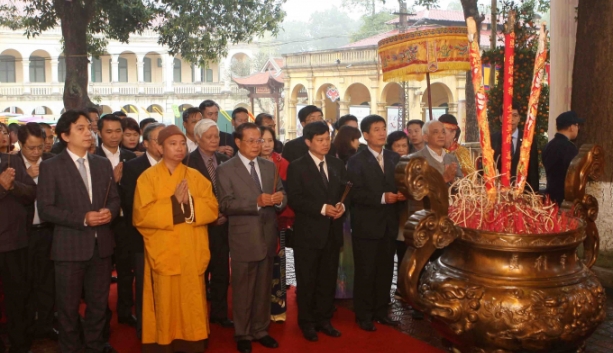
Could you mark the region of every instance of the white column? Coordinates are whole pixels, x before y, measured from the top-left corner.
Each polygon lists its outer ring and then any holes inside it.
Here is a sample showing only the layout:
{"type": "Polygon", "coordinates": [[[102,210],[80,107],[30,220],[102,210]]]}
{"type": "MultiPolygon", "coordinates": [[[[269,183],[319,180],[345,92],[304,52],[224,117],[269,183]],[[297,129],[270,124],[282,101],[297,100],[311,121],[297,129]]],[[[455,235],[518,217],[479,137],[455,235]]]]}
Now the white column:
{"type": "Polygon", "coordinates": [[[231,74],[229,71],[230,67],[230,58],[225,58],[227,59],[222,62],[220,62],[220,81],[222,81],[224,85],[222,89],[222,92],[230,92],[230,88],[231,74]]]}
{"type": "Polygon", "coordinates": [[[88,56],[87,74],[88,76],[88,82],[90,85],[92,81],[92,77],[91,73],[92,69],[93,56],[88,56]]]}
{"type": "Polygon", "coordinates": [[[193,82],[195,83],[199,83],[203,81],[201,73],[201,67],[197,64],[193,64],[192,67],[194,71],[194,78],[193,82]]]}
{"type": "Polygon", "coordinates": [[[59,93],[59,59],[56,57],[51,59],[50,63],[51,67],[51,72],[52,78],[51,82],[52,86],[52,93],[57,94],[59,93]]]}
{"type": "Polygon", "coordinates": [[[145,56],[143,55],[137,55],[137,64],[136,62],[137,68],[137,74],[138,90],[139,94],[144,94],[144,60],[145,56]]]}
{"type": "Polygon", "coordinates": [[[575,10],[578,5],[578,0],[560,0],[551,2],[551,7],[550,46],[550,101],[548,135],[550,140],[554,137],[556,130],[556,124],[555,120],[560,113],[570,110],[572,87],[572,75],[575,49],[576,31],[577,27],[575,10]]]}
{"type": "Polygon", "coordinates": [[[22,62],[23,82],[24,86],[23,93],[26,94],[30,94],[30,82],[29,71],[30,61],[24,59],[22,62]]]}
{"type": "Polygon", "coordinates": [[[112,93],[115,94],[119,94],[119,87],[117,83],[119,82],[118,73],[118,63],[119,55],[111,55],[111,77],[112,93]]]}
{"type": "Polygon", "coordinates": [[[164,87],[165,92],[174,92],[174,80],[173,73],[174,61],[174,57],[169,55],[167,55],[163,57],[163,62],[165,89],[164,87]]]}

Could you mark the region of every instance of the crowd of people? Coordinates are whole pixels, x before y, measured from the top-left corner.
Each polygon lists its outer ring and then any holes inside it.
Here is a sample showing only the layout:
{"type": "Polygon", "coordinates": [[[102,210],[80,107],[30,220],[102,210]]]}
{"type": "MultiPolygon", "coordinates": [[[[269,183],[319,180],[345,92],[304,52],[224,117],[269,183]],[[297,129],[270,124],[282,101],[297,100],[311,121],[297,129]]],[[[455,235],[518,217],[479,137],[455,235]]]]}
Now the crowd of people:
{"type": "MultiPolygon", "coordinates": [[[[447,184],[478,170],[468,151],[458,143],[461,131],[454,115],[446,114],[433,121],[409,120],[405,131],[388,132],[385,118],[373,114],[360,120],[349,114],[338,119],[332,132],[319,107],[308,105],[298,112],[304,135],[284,144],[277,140],[275,118],[264,112],[250,122],[248,110],[239,107],[232,112],[233,134],[218,130],[219,104],[209,100],[182,112],[183,130],[148,118],[139,123],[119,112],[100,116],[96,109],[64,112],[55,126],[33,123],[7,126],[0,124],[0,275],[4,290],[10,352],[27,353],[34,338],[57,339],[62,353],[115,351],[109,343],[111,312],[108,301],[111,281],[117,282],[117,322],[134,327],[144,352],[204,352],[212,323],[234,331],[238,352],[251,352],[253,341],[272,349],[280,346],[268,333],[269,323],[296,319],[305,339],[314,343],[320,333],[334,338],[343,335],[333,326],[334,298],[353,298],[356,325],[365,332],[377,331],[376,324],[398,325],[388,314],[395,256],[399,267],[406,250],[402,227],[409,214],[423,206],[399,192],[394,175],[400,156],[421,157],[440,172],[447,184]],[[297,288],[297,313],[287,313],[285,247],[293,247],[297,288]],[[78,311],[82,301],[86,306],[84,317],[78,311]]],[[[563,198],[563,177],[578,149],[572,143],[583,120],[570,111],[557,118],[558,133],[543,152],[549,195],[559,204],[563,198]]],[[[512,161],[515,165],[523,132],[518,127],[519,115],[514,108],[512,161]]],[[[530,183],[538,191],[538,164],[531,162],[530,183]]],[[[501,154],[500,135],[491,137],[497,156],[501,154]]]]}

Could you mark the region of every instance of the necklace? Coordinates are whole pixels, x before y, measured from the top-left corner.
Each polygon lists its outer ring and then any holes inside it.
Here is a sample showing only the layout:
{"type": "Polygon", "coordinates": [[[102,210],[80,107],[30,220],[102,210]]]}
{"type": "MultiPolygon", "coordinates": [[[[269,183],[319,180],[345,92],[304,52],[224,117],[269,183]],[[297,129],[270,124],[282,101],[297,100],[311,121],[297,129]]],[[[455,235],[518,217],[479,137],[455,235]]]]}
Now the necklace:
{"type": "MultiPolygon", "coordinates": [[[[188,196],[190,208],[190,216],[185,218],[185,222],[188,224],[192,224],[194,221],[194,209],[193,198],[188,188],[188,196]]],[[[181,203],[181,209],[183,213],[185,215],[183,203],[181,203]]]]}

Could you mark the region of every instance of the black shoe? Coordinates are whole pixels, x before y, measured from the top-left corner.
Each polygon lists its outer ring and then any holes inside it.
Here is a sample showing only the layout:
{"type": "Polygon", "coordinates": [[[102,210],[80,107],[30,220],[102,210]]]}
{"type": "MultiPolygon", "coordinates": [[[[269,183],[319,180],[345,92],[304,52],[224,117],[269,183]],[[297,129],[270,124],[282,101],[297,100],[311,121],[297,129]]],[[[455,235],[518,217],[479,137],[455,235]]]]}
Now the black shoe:
{"type": "Polygon", "coordinates": [[[314,327],[306,327],[302,329],[303,337],[309,341],[314,342],[318,341],[318,336],[316,331],[314,327]]]}
{"type": "Polygon", "coordinates": [[[228,319],[229,318],[218,319],[220,318],[211,318],[210,321],[211,324],[217,324],[225,328],[232,328],[234,327],[234,323],[233,321],[228,319]]]}
{"type": "Polygon", "coordinates": [[[328,322],[317,327],[316,328],[317,331],[322,332],[326,335],[332,337],[339,337],[341,336],[341,332],[336,329],[328,322]]]}
{"type": "Polygon", "coordinates": [[[102,352],[105,353],[117,353],[117,351],[107,342],[104,347],[102,352]]]}
{"type": "Polygon", "coordinates": [[[237,343],[237,350],[242,353],[250,353],[252,352],[252,348],[251,341],[247,340],[238,340],[237,343]]]}
{"type": "Polygon", "coordinates": [[[372,332],[376,331],[376,328],[374,324],[371,320],[366,320],[364,321],[357,321],[358,325],[359,325],[360,329],[367,331],[372,332]]]}
{"type": "Polygon", "coordinates": [[[111,276],[111,283],[117,283],[117,280],[118,282],[117,276],[111,276]]]}
{"type": "Polygon", "coordinates": [[[128,325],[132,327],[136,327],[137,323],[137,318],[133,315],[128,315],[130,316],[122,317],[118,317],[118,323],[128,325]]]}
{"type": "MultiPolygon", "coordinates": [[[[59,333],[58,331],[53,328],[50,328],[52,329],[37,332],[35,335],[36,340],[37,339],[47,339],[55,341],[58,341],[59,333]]],[[[1,349],[0,352],[4,352],[1,349]]]]}
{"type": "Polygon", "coordinates": [[[377,322],[377,323],[389,326],[395,326],[399,325],[399,322],[397,321],[392,320],[386,317],[382,317],[384,318],[375,318],[375,322],[377,322]]]}
{"type": "Polygon", "coordinates": [[[278,348],[279,346],[276,340],[270,336],[268,335],[266,335],[258,340],[259,343],[268,348],[278,348]]]}

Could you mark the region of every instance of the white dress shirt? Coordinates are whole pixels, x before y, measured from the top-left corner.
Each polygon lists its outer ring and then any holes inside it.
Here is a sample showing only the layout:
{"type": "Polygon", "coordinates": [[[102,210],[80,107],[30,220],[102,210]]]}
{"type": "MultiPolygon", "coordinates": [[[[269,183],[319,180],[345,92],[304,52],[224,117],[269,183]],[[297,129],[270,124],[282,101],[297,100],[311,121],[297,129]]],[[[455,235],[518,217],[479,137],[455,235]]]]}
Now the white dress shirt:
{"type": "MultiPolygon", "coordinates": [[[[35,201],[34,208],[35,211],[33,221],[33,225],[37,225],[41,223],[41,221],[39,217],[37,205],[37,201],[35,201]]],[[[26,168],[26,170],[30,168],[33,165],[22,155],[26,168]]],[[[36,165],[40,165],[42,161],[42,157],[39,157],[38,162],[37,160],[36,165]]],[[[38,183],[38,176],[34,178],[32,178],[37,185],[38,183]]]]}
{"type": "Polygon", "coordinates": [[[188,136],[186,139],[187,140],[187,144],[188,150],[190,153],[197,149],[198,148],[198,144],[190,139],[188,136]]]}
{"type": "Polygon", "coordinates": [[[515,152],[517,147],[518,138],[519,136],[519,131],[517,128],[512,134],[512,156],[515,152]]]}
{"type": "Polygon", "coordinates": [[[146,155],[151,166],[155,166],[159,161],[157,161],[147,152],[145,152],[146,155]]]}
{"type": "MultiPolygon", "coordinates": [[[[375,151],[368,146],[368,150],[372,153],[376,160],[380,154],[382,158],[382,167],[384,171],[384,165],[385,165],[383,153],[383,149],[380,153],[375,151]]],[[[381,204],[386,204],[385,197],[385,193],[383,193],[382,196],[381,200],[381,204]]]]}
{"type": "Polygon", "coordinates": [[[114,153],[110,152],[102,143],[102,149],[107,158],[111,163],[113,170],[120,162],[120,151],[119,147],[118,147],[116,152],[114,153]]]}
{"type": "MultiPolygon", "coordinates": [[[[246,168],[249,175],[251,175],[251,167],[250,162],[253,160],[250,160],[239,152],[237,154],[242,162],[246,168]]],[[[262,178],[257,158],[253,159],[254,163],[254,167],[257,173],[260,183],[261,188],[263,189],[262,178]]],[[[257,207],[258,212],[261,208],[258,204],[257,207]]]]}
{"type": "Polygon", "coordinates": [[[426,147],[429,153],[431,154],[434,159],[440,163],[444,163],[444,157],[446,153],[444,149],[442,149],[442,153],[443,154],[439,155],[427,145],[426,146],[426,147]]]}
{"type": "Polygon", "coordinates": [[[90,202],[93,202],[92,189],[92,183],[91,174],[88,157],[87,153],[82,157],[79,156],[75,154],[67,148],[66,149],[69,155],[75,164],[78,172],[79,167],[79,163],[76,161],[80,158],[84,158],[85,162],[84,163],[86,171],[87,178],[89,184],[87,188],[89,193],[90,202]]]}

